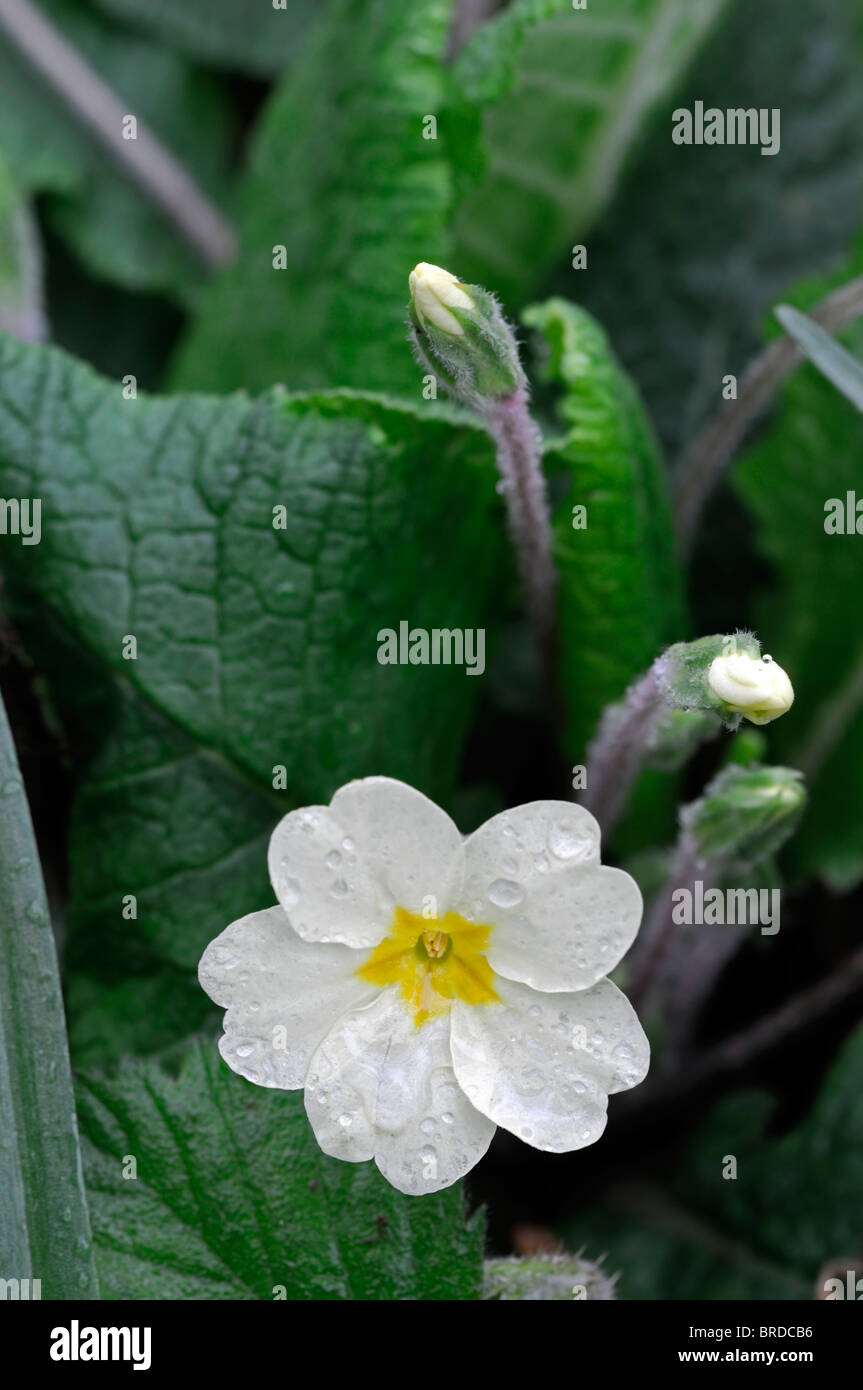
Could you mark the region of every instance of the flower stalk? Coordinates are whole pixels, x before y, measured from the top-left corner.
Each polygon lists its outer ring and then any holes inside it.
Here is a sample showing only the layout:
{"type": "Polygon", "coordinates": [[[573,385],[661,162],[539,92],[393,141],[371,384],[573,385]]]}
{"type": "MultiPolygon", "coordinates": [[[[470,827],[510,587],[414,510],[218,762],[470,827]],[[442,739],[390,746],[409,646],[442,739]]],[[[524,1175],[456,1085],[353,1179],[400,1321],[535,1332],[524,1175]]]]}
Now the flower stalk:
{"type": "Polygon", "coordinates": [[[753,925],[751,921],[728,921],[718,930],[705,930],[703,924],[679,925],[672,912],[681,889],[691,893],[697,881],[712,891],[733,883],[751,886],[753,876],[768,881],[773,858],[795,829],[807,799],[800,772],[782,767],[744,766],[736,763],[726,766],[707,786],[701,797],[681,810],[679,837],[671,858],[667,880],[650,907],[629,960],[628,993],[642,1006],[661,1000],[668,1028],[665,1064],[671,1065],[688,1042],[693,1019],[728,960],[735,954],[753,925]]]}
{"type": "Polygon", "coordinates": [[[554,656],[556,576],[552,556],[552,527],[542,462],[542,439],[529,413],[527,382],[520,362],[517,341],[494,296],[480,286],[464,284],[440,267],[420,262],[410,274],[411,303],[409,309],[411,340],[416,358],[454,398],[480,415],[494,442],[508,516],[509,529],[517,557],[527,611],[536,634],[546,672],[551,673],[554,656]]]}

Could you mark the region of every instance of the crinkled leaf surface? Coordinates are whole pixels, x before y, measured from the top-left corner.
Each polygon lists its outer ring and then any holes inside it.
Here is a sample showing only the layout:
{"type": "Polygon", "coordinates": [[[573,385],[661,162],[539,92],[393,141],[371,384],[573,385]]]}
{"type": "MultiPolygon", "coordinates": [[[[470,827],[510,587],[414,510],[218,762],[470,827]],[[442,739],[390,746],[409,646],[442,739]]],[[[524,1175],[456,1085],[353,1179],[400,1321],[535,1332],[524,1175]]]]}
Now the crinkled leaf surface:
{"type": "Polygon", "coordinates": [[[580,761],[603,707],[621,696],[631,680],[649,666],[664,644],[682,636],[681,582],[673,550],[672,525],[662,458],[636,389],[614,357],[603,330],[586,312],[558,298],[526,310],[523,321],[542,333],[548,345],[547,375],[565,389],[559,406],[566,433],[546,444],[545,461],[549,478],[563,477],[566,488],[555,512],[555,556],[559,573],[560,677],[566,700],[566,746],[574,761],[580,761]],[[586,507],[586,528],[574,529],[573,507],[586,507]]]}
{"type": "Polygon", "coordinates": [[[105,1296],[117,1299],[192,1299],[457,1300],[478,1298],[482,1274],[483,1224],[478,1216],[465,1225],[460,1186],[423,1198],[407,1198],[388,1185],[372,1163],[350,1164],[328,1158],[319,1150],[304,1112],[302,1095],[253,1086],[223,1065],[214,1046],[192,1045],[176,1080],[149,1063],[127,1062],[110,1081],[91,1075],[80,1081],[79,1102],[99,1270],[105,1296]],[[122,1177],[127,1154],[136,1158],[136,1178],[122,1177]]]}
{"type": "Polygon", "coordinates": [[[42,498],[41,544],[3,547],[8,594],[21,632],[60,701],[81,765],[71,831],[70,961],[115,978],[149,971],[157,961],[191,971],[205,943],[233,918],[272,902],[265,863],[267,839],[277,819],[293,806],[327,802],[338,786],[358,775],[400,776],[443,802],[450,796],[480,681],[458,666],[380,665],[378,635],[381,628],[484,628],[492,648],[496,589],[506,560],[490,446],[484,433],[428,403],[419,411],[356,395],[233,397],[123,398],[121,389],[54,349],[24,347],[6,338],[0,345],[0,495],[42,498]],[[273,508],[285,508],[285,529],[273,529],[273,508]],[[138,642],[134,660],[123,656],[129,636],[138,642]],[[276,769],[284,769],[285,788],[273,789],[276,769]]]}

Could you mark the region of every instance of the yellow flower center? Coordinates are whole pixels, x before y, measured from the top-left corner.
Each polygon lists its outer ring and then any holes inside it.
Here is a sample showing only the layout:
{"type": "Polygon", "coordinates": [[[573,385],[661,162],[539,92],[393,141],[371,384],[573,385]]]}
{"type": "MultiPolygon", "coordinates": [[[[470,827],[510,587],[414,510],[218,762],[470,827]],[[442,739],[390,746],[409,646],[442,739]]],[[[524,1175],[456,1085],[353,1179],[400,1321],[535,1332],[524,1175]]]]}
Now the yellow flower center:
{"type": "Polygon", "coordinates": [[[454,912],[448,912],[430,928],[426,918],[397,906],[387,937],[371,953],[356,973],[367,981],[380,987],[397,984],[418,1028],[430,1019],[446,1011],[455,997],[473,1005],[499,1000],[493,986],[493,973],[484,954],[492,928],[490,924],[473,923],[454,912]]]}

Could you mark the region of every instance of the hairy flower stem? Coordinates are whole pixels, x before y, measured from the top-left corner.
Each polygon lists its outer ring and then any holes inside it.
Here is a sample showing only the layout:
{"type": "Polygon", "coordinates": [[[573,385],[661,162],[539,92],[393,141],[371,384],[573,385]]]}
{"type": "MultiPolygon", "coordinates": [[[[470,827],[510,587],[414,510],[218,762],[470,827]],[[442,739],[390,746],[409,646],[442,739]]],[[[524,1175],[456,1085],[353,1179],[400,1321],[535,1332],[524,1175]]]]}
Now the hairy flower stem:
{"type": "Polygon", "coordinates": [[[663,1068],[674,1069],[689,1044],[694,1018],[725,965],[742,945],[749,929],[746,924],[727,925],[720,931],[706,931],[698,924],[678,925],[673,920],[674,893],[682,888],[692,892],[697,879],[711,888],[721,886],[728,866],[722,855],[708,858],[698,855],[698,846],[692,833],[683,827],[672,857],[668,877],[645,917],[629,962],[627,993],[636,1008],[661,1003],[667,1031],[663,1068]]]}
{"type": "Polygon", "coordinates": [[[552,556],[552,528],[541,458],[541,436],[529,413],[526,390],[522,387],[510,395],[487,399],[482,405],[482,414],[496,446],[498,467],[503,481],[510,531],[516,549],[527,610],[537,636],[545,671],[551,681],[554,666],[556,631],[555,602],[556,577],[552,556]]]}
{"type": "Polygon", "coordinates": [[[661,680],[665,659],[661,655],[646,673],[629,687],[622,706],[615,706],[605,712],[587,755],[586,788],[581,799],[583,806],[597,818],[605,837],[610,834],[627,800],[635,780],[642,767],[650,737],[665,706],[661,680]]]}
{"type": "Polygon", "coordinates": [[[627,987],[630,998],[644,1003],[652,994],[662,967],[663,959],[673,930],[672,915],[672,895],[677,888],[691,888],[696,878],[696,845],[691,834],[683,830],[672,855],[667,878],[644,918],[633,950],[627,963],[628,967],[627,987]]]}

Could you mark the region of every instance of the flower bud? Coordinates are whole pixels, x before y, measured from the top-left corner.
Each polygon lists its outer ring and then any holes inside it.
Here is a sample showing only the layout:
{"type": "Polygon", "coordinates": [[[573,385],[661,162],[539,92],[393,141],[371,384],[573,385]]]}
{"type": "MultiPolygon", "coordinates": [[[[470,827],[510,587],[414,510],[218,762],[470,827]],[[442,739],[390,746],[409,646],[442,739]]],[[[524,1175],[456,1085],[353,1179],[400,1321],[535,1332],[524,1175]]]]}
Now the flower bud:
{"type": "Polygon", "coordinates": [[[617,1275],[609,1275],[602,1267],[602,1258],[594,1263],[581,1255],[561,1254],[543,1254],[526,1257],[504,1257],[485,1260],[482,1299],[492,1301],[614,1301],[617,1275]]]}
{"type": "Polygon", "coordinates": [[[757,725],[765,725],[786,712],[794,701],[794,692],[788,675],[770,656],[756,657],[743,652],[737,652],[715,657],[708,670],[707,681],[710,691],[734,713],[738,713],[757,725]]]}
{"type": "Polygon", "coordinates": [[[796,827],[806,801],[806,792],[801,772],[783,767],[745,766],[730,764],[715,777],[698,800],[682,810],[681,822],[693,838],[697,859],[717,860],[740,867],[753,867],[777,852],[796,827]]]}
{"type": "Polygon", "coordinates": [[[424,329],[428,321],[442,331],[453,336],[463,335],[464,329],[450,309],[472,310],[474,305],[464,286],[449,272],[433,264],[421,262],[414,268],[409,277],[412,303],[419,326],[424,329]]]}
{"type": "Polygon", "coordinates": [[[426,367],[453,396],[468,406],[481,411],[485,403],[515,394],[525,383],[515,336],[507,324],[494,297],[480,286],[466,285],[441,267],[421,261],[409,276],[411,299],[409,312],[414,350],[420,365],[426,367]]]}

